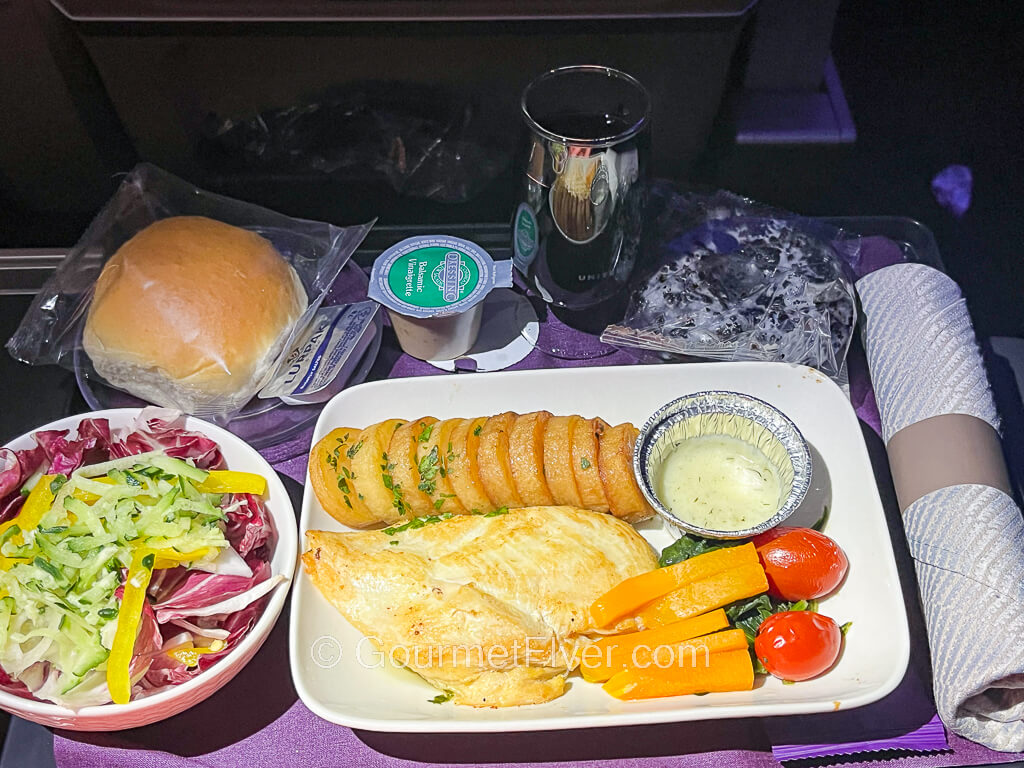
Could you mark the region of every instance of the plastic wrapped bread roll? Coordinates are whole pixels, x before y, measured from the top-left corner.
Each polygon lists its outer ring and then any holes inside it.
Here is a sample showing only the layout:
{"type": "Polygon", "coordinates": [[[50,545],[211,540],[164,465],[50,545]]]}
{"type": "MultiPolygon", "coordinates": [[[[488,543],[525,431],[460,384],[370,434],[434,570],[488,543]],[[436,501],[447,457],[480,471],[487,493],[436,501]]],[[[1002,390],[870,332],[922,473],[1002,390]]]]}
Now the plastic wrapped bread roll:
{"type": "Polygon", "coordinates": [[[256,233],[204,217],[184,216],[158,220],[131,238],[106,263],[97,281],[83,333],[83,346],[98,373],[114,386],[156,404],[201,416],[239,410],[259,389],[308,304],[300,278],[270,242],[256,233]]]}

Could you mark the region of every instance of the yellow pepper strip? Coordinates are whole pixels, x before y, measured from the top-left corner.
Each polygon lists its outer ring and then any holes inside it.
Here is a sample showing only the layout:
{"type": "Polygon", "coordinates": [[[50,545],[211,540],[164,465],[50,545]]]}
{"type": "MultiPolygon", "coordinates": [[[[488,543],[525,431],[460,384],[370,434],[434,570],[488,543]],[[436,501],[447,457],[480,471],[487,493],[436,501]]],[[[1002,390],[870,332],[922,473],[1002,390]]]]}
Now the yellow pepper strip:
{"type": "Polygon", "coordinates": [[[266,479],[259,474],[226,470],[211,470],[205,480],[195,486],[201,493],[233,493],[263,495],[266,491],[266,479]]]}
{"type": "Polygon", "coordinates": [[[165,549],[155,551],[154,569],[164,569],[173,568],[183,563],[193,562],[202,559],[210,553],[210,548],[202,548],[191,552],[181,553],[172,549],[165,549]]]}
{"type": "Polygon", "coordinates": [[[130,666],[146,593],[151,577],[155,558],[152,550],[140,549],[135,551],[128,571],[118,616],[118,622],[110,654],[107,663],[106,678],[109,692],[114,703],[125,704],[129,702],[131,694],[130,666]]]}
{"type": "Polygon", "coordinates": [[[181,646],[166,651],[169,656],[188,668],[192,668],[198,665],[200,656],[204,654],[213,653],[219,650],[212,647],[194,647],[192,643],[188,642],[181,646]]]}
{"type": "Polygon", "coordinates": [[[33,562],[31,558],[21,558],[0,556],[0,570],[6,571],[16,564],[25,564],[33,562]]]}
{"type": "Polygon", "coordinates": [[[79,500],[88,505],[94,504],[101,497],[97,495],[79,488],[77,488],[72,491],[71,496],[79,500]]]}
{"type": "MultiPolygon", "coordinates": [[[[86,504],[91,505],[95,503],[101,496],[79,488],[76,488],[71,495],[86,504]]],[[[89,478],[91,481],[109,485],[114,485],[114,480],[107,476],[97,476],[99,477],[89,478]]]]}
{"type": "MultiPolygon", "coordinates": [[[[22,532],[35,529],[45,514],[53,506],[54,496],[50,486],[56,475],[43,475],[39,479],[15,517],[0,525],[0,536],[11,527],[17,525],[22,532]]],[[[17,543],[21,543],[20,534],[15,537],[17,543]]]]}

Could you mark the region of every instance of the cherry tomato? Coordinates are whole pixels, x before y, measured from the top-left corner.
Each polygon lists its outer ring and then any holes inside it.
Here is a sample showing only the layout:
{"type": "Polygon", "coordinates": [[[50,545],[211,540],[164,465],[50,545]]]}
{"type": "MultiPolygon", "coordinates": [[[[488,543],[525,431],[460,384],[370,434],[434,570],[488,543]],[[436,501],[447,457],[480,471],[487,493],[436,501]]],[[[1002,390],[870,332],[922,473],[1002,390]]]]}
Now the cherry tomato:
{"type": "Polygon", "coordinates": [[[838,658],[842,640],[842,633],[836,622],[828,616],[809,611],[791,611],[771,615],[761,625],[754,643],[755,654],[771,675],[782,679],[792,681],[802,681],[818,676],[830,668],[838,658]]]}
{"type": "Polygon", "coordinates": [[[788,527],[780,526],[752,539],[769,583],[769,594],[773,597],[789,601],[808,600],[821,597],[833,591],[842,581],[848,569],[848,560],[841,548],[829,537],[810,528],[788,527]]]}

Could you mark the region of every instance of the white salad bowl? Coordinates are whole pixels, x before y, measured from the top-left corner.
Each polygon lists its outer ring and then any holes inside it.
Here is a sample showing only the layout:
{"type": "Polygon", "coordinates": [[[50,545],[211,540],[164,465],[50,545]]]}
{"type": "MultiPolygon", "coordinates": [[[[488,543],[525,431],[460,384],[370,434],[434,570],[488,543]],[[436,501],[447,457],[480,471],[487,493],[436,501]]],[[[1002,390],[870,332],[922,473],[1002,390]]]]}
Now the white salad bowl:
{"type": "MultiPolygon", "coordinates": [[[[242,440],[222,428],[193,417],[185,417],[184,427],[215,440],[221,451],[228,469],[259,474],[267,479],[267,492],[263,500],[276,528],[278,540],[271,562],[271,576],[279,575],[285,578],[270,594],[266,607],[256,623],[233,650],[211,667],[186,682],[122,705],[111,703],[74,710],[48,702],[28,699],[0,690],[0,708],[20,717],[49,727],[80,731],[112,731],[143,726],[175,715],[206,699],[228,683],[253,657],[269,635],[285,603],[297,558],[297,533],[294,509],[286,490],[276,472],[258,452],[242,440]]],[[[87,418],[106,418],[113,430],[131,425],[142,411],[138,407],[95,411],[64,418],[42,426],[7,443],[5,447],[20,450],[34,447],[33,433],[45,430],[70,430],[74,434],[80,422],[87,418]]]]}

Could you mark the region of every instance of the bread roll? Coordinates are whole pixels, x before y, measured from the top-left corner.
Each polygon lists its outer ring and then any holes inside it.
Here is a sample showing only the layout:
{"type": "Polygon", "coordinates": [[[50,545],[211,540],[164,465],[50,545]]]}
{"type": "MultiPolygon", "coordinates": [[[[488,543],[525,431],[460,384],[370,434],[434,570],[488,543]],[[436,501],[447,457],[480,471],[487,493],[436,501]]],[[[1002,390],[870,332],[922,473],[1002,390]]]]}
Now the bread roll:
{"type": "Polygon", "coordinates": [[[308,301],[297,274],[268,241],[256,233],[203,217],[172,217],[155,222],[127,241],[107,262],[97,282],[83,333],[83,345],[98,373],[113,385],[148,401],[192,413],[226,413],[239,408],[254,395],[308,301]]]}

